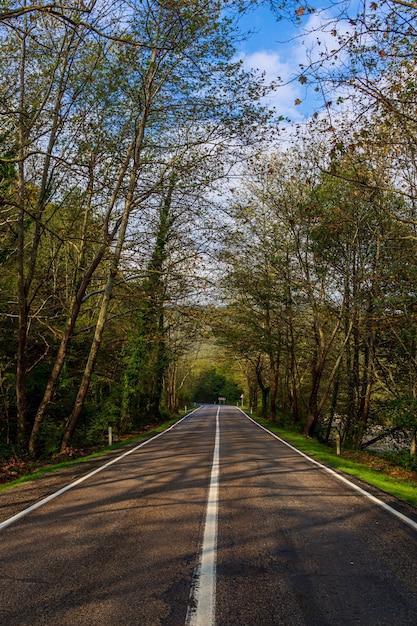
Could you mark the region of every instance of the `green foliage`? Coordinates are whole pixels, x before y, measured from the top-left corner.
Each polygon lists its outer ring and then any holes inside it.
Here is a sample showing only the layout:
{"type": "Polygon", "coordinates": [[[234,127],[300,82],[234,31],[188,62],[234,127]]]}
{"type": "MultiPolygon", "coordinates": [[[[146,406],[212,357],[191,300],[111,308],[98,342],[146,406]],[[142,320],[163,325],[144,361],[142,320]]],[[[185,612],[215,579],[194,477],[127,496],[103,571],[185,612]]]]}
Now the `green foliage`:
{"type": "Polygon", "coordinates": [[[158,421],[161,416],[162,382],[167,365],[167,356],[165,350],[164,338],[160,331],[158,318],[155,319],[153,304],[145,305],[144,309],[138,317],[137,327],[135,331],[127,345],[126,350],[130,352],[127,357],[126,368],[124,378],[122,408],[123,418],[135,428],[152,421],[158,421]]]}
{"type": "MultiPolygon", "coordinates": [[[[2,56],[9,60],[9,71],[0,76],[0,205],[2,210],[0,258],[1,436],[12,438],[33,424],[67,322],[78,302],[68,343],[38,441],[38,449],[47,456],[56,448],[57,432],[68,417],[87,358],[107,276],[126,289],[114,287],[100,328],[111,328],[100,336],[102,354],[90,368],[90,398],[74,440],[100,441],[107,423],[117,424],[120,431],[159,419],[163,408],[163,383],[169,389],[170,409],[191,398],[193,375],[185,371],[167,381],[168,367],[187,350],[174,348],[182,310],[187,306],[182,287],[191,281],[196,246],[213,197],[210,184],[231,169],[229,146],[239,160],[269,115],[257,105],[265,90],[235,59],[233,22],[223,18],[222,2],[162,2],[137,3],[117,34],[145,45],[127,46],[81,28],[69,29],[67,24],[37,10],[15,28],[0,23],[2,56]],[[120,232],[126,232],[133,249],[128,251],[123,237],[114,245],[120,232]],[[108,323],[112,316],[121,321],[122,330],[108,323]],[[118,221],[125,205],[126,223],[118,221]],[[26,153],[17,166],[11,160],[26,153]],[[18,343],[21,367],[16,368],[18,343]],[[192,211],[198,216],[193,230],[192,211]]],[[[366,93],[366,112],[358,98],[356,120],[338,114],[332,123],[310,127],[326,141],[303,137],[303,145],[287,155],[268,155],[268,163],[254,156],[244,188],[229,205],[227,223],[219,229],[227,245],[220,260],[229,266],[224,284],[227,302],[216,328],[217,336],[239,357],[242,373],[233,377],[215,361],[210,361],[196,383],[192,398],[210,403],[224,395],[230,403],[238,402],[244,380],[253,407],[262,398],[263,414],[272,417],[291,409],[294,421],[307,420],[311,433],[326,415],[341,414],[347,439],[359,443],[367,422],[376,415],[381,421],[413,429],[416,424],[416,333],[415,329],[417,236],[415,209],[416,81],[415,40],[408,27],[415,8],[395,3],[396,10],[372,3],[361,17],[361,31],[339,29],[336,19],[332,36],[350,60],[324,77],[366,93]]],[[[98,7],[95,19],[113,23],[98,7]]],[[[302,68],[301,84],[309,82],[308,68],[302,68]]],[[[250,3],[232,1],[233,8],[245,9],[250,3]]],[[[309,10],[300,6],[294,14],[299,18],[309,10]]]]}
{"type": "Polygon", "coordinates": [[[200,403],[217,403],[219,397],[226,397],[226,404],[234,404],[238,402],[242,393],[242,389],[238,386],[236,382],[219,373],[214,368],[201,373],[196,382],[192,397],[192,401],[200,403]]]}
{"type": "Polygon", "coordinates": [[[87,403],[85,407],[80,421],[71,441],[71,447],[82,449],[88,449],[92,447],[105,445],[108,440],[108,427],[112,425],[112,415],[107,412],[102,412],[97,410],[97,406],[91,403],[87,403]]]}
{"type": "Polygon", "coordinates": [[[48,416],[43,422],[37,438],[37,458],[50,458],[59,452],[62,433],[63,423],[58,421],[50,416],[48,416]]]}
{"type": "Polygon", "coordinates": [[[16,455],[20,454],[15,445],[6,442],[0,435],[0,460],[3,459],[8,459],[15,455],[16,455]]]}
{"type": "Polygon", "coordinates": [[[417,399],[409,392],[404,394],[397,398],[392,398],[378,403],[381,411],[387,423],[393,426],[397,426],[404,427],[404,429],[417,430],[417,399]]]}
{"type": "MultiPolygon", "coordinates": [[[[9,58],[8,71],[0,75],[0,202],[2,207],[0,260],[4,268],[0,286],[1,339],[12,335],[15,346],[9,366],[16,371],[15,431],[22,443],[31,430],[29,449],[35,449],[39,424],[46,419],[45,430],[39,434],[39,449],[53,450],[56,424],[67,423],[63,445],[70,439],[88,391],[98,411],[114,393],[104,386],[116,388],[124,376],[125,425],[160,418],[163,381],[171,353],[165,337],[164,297],[172,308],[186,300],[183,289],[195,268],[193,220],[198,221],[198,233],[206,220],[205,191],[229,169],[228,154],[235,158],[242,144],[242,155],[258,132],[259,123],[269,115],[258,103],[264,92],[258,80],[235,59],[235,31],[220,2],[193,1],[165,2],[134,2],[125,20],[116,19],[119,4],[96,8],[93,30],[77,24],[77,9],[70,9],[73,27],[38,7],[24,18],[17,10],[10,23],[0,22],[0,47],[4,58],[9,58]],[[120,367],[99,373],[104,385],[94,379],[101,348],[109,355],[120,354],[107,330],[111,317],[121,319],[125,334],[134,337],[125,352],[126,377],[120,367]],[[125,312],[138,306],[115,297],[122,282],[129,298],[147,271],[147,285],[141,284],[143,299],[136,330],[125,312]],[[180,202],[172,217],[169,207],[176,176],[179,181],[180,202]],[[79,392],[74,410],[67,407],[78,386],[79,392]],[[185,240],[193,245],[183,254],[179,242],[185,240]],[[178,285],[167,297],[168,282],[178,285]],[[17,156],[16,165],[7,159],[17,156]]],[[[96,427],[91,421],[91,433],[102,431],[99,419],[96,427]]],[[[113,400],[103,411],[113,415],[113,400]]]]}

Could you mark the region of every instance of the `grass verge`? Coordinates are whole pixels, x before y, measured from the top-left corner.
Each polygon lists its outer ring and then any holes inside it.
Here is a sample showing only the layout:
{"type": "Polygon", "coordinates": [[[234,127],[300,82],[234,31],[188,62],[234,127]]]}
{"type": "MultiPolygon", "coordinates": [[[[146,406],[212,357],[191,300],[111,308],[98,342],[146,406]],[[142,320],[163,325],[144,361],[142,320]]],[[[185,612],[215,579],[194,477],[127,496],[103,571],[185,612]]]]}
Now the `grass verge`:
{"type": "Polygon", "coordinates": [[[260,424],[299,450],[325,465],[361,479],[383,491],[417,506],[417,475],[412,472],[408,472],[386,462],[382,458],[371,454],[342,451],[340,456],[326,445],[297,433],[283,429],[260,418],[253,418],[260,424]]]}

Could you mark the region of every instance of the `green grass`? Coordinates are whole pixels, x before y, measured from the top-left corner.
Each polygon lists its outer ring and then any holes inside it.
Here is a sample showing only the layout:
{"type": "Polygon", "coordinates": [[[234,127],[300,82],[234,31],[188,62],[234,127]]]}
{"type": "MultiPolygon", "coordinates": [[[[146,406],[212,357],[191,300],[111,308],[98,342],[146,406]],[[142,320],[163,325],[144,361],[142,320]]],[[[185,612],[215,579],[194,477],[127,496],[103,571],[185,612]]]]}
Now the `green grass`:
{"type": "Polygon", "coordinates": [[[384,474],[381,470],[375,469],[363,463],[351,460],[343,457],[343,453],[339,456],[332,449],[316,440],[308,438],[292,431],[286,430],[259,418],[254,418],[257,422],[289,443],[302,452],[327,466],[334,468],[345,473],[359,478],[383,491],[417,506],[417,490],[416,483],[384,474]]]}

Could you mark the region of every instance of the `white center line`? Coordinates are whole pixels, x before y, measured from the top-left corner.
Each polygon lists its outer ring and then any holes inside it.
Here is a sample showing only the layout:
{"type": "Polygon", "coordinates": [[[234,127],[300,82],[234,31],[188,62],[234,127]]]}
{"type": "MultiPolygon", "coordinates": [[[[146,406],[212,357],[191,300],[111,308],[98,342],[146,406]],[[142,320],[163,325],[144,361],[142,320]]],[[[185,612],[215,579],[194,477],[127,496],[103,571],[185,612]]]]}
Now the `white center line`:
{"type": "Polygon", "coordinates": [[[213,626],[215,622],[216,580],[217,527],[218,513],[219,469],[219,453],[220,435],[219,420],[220,406],[216,416],[216,426],[215,443],[205,522],[202,548],[199,566],[195,578],[195,583],[193,591],[193,599],[196,607],[190,611],[187,617],[187,626],[213,626]]]}

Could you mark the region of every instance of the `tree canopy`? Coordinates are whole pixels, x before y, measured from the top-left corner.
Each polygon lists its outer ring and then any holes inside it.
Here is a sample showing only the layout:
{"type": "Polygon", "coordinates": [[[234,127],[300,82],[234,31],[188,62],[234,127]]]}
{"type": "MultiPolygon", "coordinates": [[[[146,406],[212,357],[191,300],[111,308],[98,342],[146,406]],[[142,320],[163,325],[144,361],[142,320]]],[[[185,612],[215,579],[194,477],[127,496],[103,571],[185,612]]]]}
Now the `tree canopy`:
{"type": "Polygon", "coordinates": [[[271,89],[257,73],[245,70],[236,53],[238,17],[255,4],[242,1],[150,0],[126,3],[122,1],[103,3],[3,3],[0,12],[0,48],[8,70],[0,72],[0,203],[1,217],[0,340],[0,439],[3,446],[18,446],[34,455],[53,453],[101,436],[110,423],[121,433],[142,427],[191,401],[212,402],[220,396],[235,404],[241,398],[267,419],[291,421],[306,433],[330,441],[337,429],[346,445],[364,446],[371,425],[405,429],[413,442],[417,428],[414,407],[417,394],[416,330],[416,102],[415,3],[392,0],[365,5],[331,3],[321,9],[297,3],[266,2],[278,18],[305,25],[307,16],[321,13],[316,23],[319,51],[299,68],[298,81],[323,96],[322,108],[280,136],[281,112],[272,112],[262,103],[271,89]],[[234,367],[229,376],[216,356],[197,373],[198,355],[214,338],[234,367]]]}

